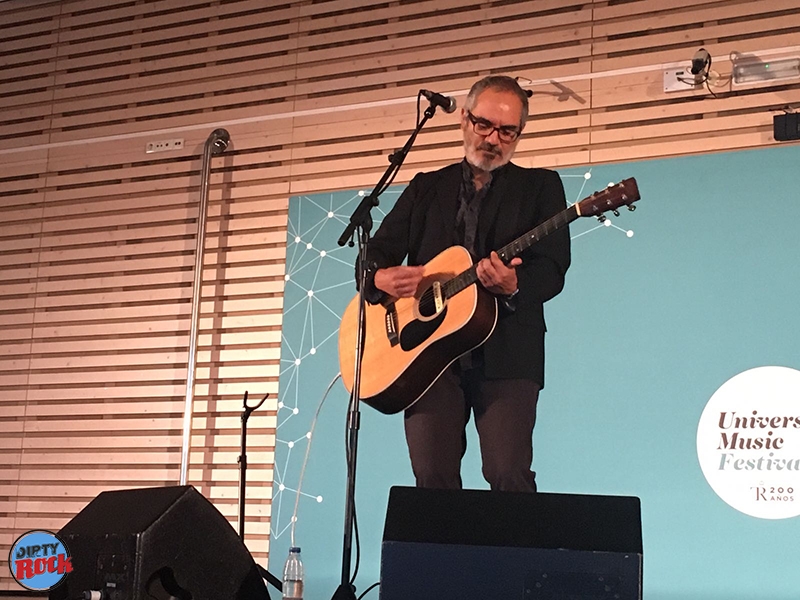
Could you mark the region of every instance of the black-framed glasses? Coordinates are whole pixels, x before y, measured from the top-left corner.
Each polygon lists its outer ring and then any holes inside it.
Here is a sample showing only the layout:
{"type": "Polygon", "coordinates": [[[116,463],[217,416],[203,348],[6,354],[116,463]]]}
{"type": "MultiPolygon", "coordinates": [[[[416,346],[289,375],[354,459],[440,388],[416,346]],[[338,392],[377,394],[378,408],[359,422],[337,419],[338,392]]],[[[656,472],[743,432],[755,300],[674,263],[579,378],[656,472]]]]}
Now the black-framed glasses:
{"type": "Polygon", "coordinates": [[[470,110],[467,110],[466,113],[469,120],[472,124],[475,133],[484,137],[490,136],[494,131],[498,131],[498,137],[501,142],[508,143],[514,142],[520,135],[521,131],[518,127],[511,125],[499,126],[495,126],[492,122],[472,114],[470,110]]]}

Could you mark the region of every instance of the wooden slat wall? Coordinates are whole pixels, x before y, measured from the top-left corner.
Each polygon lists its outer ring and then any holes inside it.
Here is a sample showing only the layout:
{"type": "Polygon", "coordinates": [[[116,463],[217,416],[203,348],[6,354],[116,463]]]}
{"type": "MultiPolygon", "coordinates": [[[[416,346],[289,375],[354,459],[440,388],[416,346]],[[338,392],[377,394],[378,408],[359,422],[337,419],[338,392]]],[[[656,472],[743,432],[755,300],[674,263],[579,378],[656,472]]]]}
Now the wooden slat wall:
{"type": "MultiPolygon", "coordinates": [[[[387,153],[403,144],[414,125],[413,97],[420,87],[461,93],[479,76],[493,72],[523,76],[535,81],[529,132],[518,147],[517,162],[524,165],[563,166],[772,145],[772,110],[800,103],[798,80],[732,88],[730,53],[800,56],[800,7],[795,0],[662,1],[478,0],[12,0],[0,3],[0,465],[0,557],[19,534],[33,527],[59,528],[101,490],[177,483],[202,144],[215,126],[226,126],[234,142],[213,162],[190,480],[235,522],[241,395],[277,393],[287,205],[290,195],[371,186],[385,169],[387,153]],[[703,89],[672,94],[662,93],[663,65],[688,60],[701,45],[714,55],[716,99],[703,89]],[[146,141],[184,138],[184,150],[145,155],[146,141]]],[[[267,554],[276,411],[273,400],[250,423],[249,546],[261,560],[267,554]]],[[[397,181],[462,157],[457,115],[437,115],[421,135],[397,181]]],[[[2,564],[0,589],[17,589],[2,564]]]]}

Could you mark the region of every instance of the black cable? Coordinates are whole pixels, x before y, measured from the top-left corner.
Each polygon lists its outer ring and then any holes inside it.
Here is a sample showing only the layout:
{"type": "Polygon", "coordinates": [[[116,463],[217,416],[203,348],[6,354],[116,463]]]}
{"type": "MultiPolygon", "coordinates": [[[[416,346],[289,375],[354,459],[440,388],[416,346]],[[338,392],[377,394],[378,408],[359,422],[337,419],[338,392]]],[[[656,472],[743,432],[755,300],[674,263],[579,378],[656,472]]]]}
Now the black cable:
{"type": "Polygon", "coordinates": [[[356,553],[355,558],[355,564],[352,576],[350,581],[350,585],[354,585],[360,566],[360,545],[359,532],[357,518],[357,514],[354,502],[353,513],[353,528],[355,544],[355,549],[356,553]]]}
{"type": "Polygon", "coordinates": [[[369,592],[380,584],[380,580],[369,587],[359,596],[358,596],[357,600],[362,600],[367,594],[369,592]]]}
{"type": "Polygon", "coordinates": [[[533,82],[532,80],[526,77],[520,76],[516,76],[514,79],[529,99],[533,96],[533,91],[528,89],[524,89],[519,83],[519,79],[523,79],[529,83],[527,84],[532,84],[533,82]]]}
{"type": "MultiPolygon", "coordinates": [[[[352,490],[353,496],[352,506],[353,516],[353,528],[355,548],[355,565],[349,582],[352,587],[357,576],[360,564],[360,541],[358,529],[356,504],[355,497],[355,490],[352,490]]],[[[346,425],[345,432],[346,464],[349,470],[351,460],[349,442],[349,429],[346,425]]],[[[362,330],[361,350],[363,355],[366,339],[366,313],[363,317],[364,320],[362,330]]]]}
{"type": "MultiPolygon", "coordinates": [[[[354,540],[355,548],[355,565],[349,582],[352,587],[358,573],[360,561],[360,542],[358,534],[357,515],[355,497],[355,490],[352,490],[353,496],[352,507],[354,540]]],[[[346,423],[345,432],[345,441],[346,463],[348,470],[347,474],[349,479],[349,468],[351,463],[349,441],[349,428],[346,423]]],[[[362,353],[364,347],[362,339],[362,353]]],[[[351,398],[350,407],[352,404],[352,396],[351,398]]]]}
{"type": "Polygon", "coordinates": [[[714,98],[718,99],[719,97],[710,87],[709,80],[710,82],[709,72],[706,72],[700,82],[695,79],[688,79],[680,77],[676,77],[678,81],[694,88],[698,86],[702,86],[705,85],[709,92],[714,98]]]}
{"type": "Polygon", "coordinates": [[[711,95],[716,99],[720,97],[710,88],[709,79],[707,76],[704,81],[706,87],[711,95]]]}
{"type": "MultiPolygon", "coordinates": [[[[360,562],[360,542],[358,530],[357,515],[355,497],[355,490],[353,490],[354,497],[353,500],[353,527],[355,547],[355,565],[350,580],[350,584],[353,585],[358,573],[360,562]]],[[[348,442],[348,435],[349,431],[347,427],[345,429],[345,436],[346,462],[349,467],[350,464],[350,450],[348,442]]]]}
{"type": "MultiPolygon", "coordinates": [[[[360,541],[358,531],[355,489],[349,491],[352,495],[352,524],[354,536],[355,550],[355,566],[349,581],[350,586],[352,587],[358,573],[360,562],[360,541]]],[[[347,477],[349,482],[351,473],[350,422],[351,416],[350,412],[355,404],[355,399],[354,395],[356,391],[354,387],[349,400],[348,409],[344,434],[346,459],[347,477]]],[[[361,316],[361,332],[362,334],[359,346],[361,351],[361,357],[363,357],[366,339],[366,311],[361,316]]],[[[359,257],[361,253],[361,237],[359,237],[359,257]]],[[[418,97],[418,112],[419,110],[419,95],[418,97]]],[[[383,190],[378,193],[378,195],[383,194],[383,190]]],[[[399,168],[395,167],[395,174],[399,168]]],[[[385,190],[389,183],[383,189],[385,190]]],[[[356,465],[352,465],[354,469],[356,465]]]]}
{"type": "Polygon", "coordinates": [[[708,59],[705,69],[704,79],[703,82],[711,95],[716,99],[719,97],[712,91],[710,87],[709,81],[711,70],[712,58],[710,53],[708,59]]]}
{"type": "Polygon", "coordinates": [[[676,79],[682,83],[694,87],[699,86],[697,85],[702,85],[708,81],[708,74],[704,74],[704,78],[699,81],[694,78],[689,79],[681,77],[676,77],[676,79]]]}
{"type": "MultiPolygon", "coordinates": [[[[687,85],[694,87],[705,85],[706,88],[711,95],[716,99],[720,98],[711,88],[709,83],[711,70],[712,59],[710,55],[709,55],[708,59],[703,68],[702,78],[699,82],[696,78],[690,79],[686,79],[681,77],[677,77],[677,80],[687,85]]],[[[695,74],[699,75],[700,73],[695,74]]]]}

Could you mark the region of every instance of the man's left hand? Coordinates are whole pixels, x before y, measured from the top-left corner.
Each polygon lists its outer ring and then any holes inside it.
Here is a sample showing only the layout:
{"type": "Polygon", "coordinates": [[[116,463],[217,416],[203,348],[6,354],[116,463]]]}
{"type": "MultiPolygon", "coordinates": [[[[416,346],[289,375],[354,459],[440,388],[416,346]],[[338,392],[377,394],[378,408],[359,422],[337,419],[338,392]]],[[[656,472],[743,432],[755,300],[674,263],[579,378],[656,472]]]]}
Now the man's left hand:
{"type": "Polygon", "coordinates": [[[476,268],[476,273],[481,284],[489,291],[494,294],[507,296],[515,292],[518,288],[518,283],[516,271],[516,267],[522,264],[522,260],[518,257],[513,258],[507,265],[502,261],[496,252],[492,252],[489,258],[482,259],[478,264],[476,268]]]}

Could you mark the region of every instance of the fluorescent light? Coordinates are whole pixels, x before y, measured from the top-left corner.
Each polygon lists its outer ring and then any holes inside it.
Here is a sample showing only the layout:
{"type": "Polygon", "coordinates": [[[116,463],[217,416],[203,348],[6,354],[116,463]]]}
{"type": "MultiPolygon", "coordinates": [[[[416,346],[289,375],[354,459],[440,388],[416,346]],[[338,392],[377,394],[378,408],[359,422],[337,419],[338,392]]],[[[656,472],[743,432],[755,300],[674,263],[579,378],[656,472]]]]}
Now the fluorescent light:
{"type": "Polygon", "coordinates": [[[739,85],[743,84],[796,78],[800,78],[800,58],[784,58],[780,59],[760,61],[749,59],[745,59],[739,62],[734,61],[733,70],[733,83],[739,85]]]}

